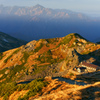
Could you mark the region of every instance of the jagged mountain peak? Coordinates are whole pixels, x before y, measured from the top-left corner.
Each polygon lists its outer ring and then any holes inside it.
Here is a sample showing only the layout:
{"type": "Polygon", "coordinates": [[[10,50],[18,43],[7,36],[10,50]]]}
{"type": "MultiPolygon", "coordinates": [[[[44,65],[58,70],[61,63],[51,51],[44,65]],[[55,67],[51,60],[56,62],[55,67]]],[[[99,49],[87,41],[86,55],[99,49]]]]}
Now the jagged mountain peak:
{"type": "Polygon", "coordinates": [[[39,4],[36,5],[32,7],[40,8],[44,8],[45,7],[39,4]]]}
{"type": "Polygon", "coordinates": [[[32,20],[33,16],[37,16],[38,15],[39,17],[38,12],[39,14],[41,9],[41,13],[43,17],[45,15],[45,17],[49,18],[46,16],[47,15],[50,17],[55,18],[59,18],[57,17],[62,18],[67,18],[65,19],[70,18],[72,18],[73,14],[75,19],[75,17],[81,19],[80,16],[80,14],[83,19],[86,18],[82,15],[84,14],[73,12],[69,10],[56,9],[46,8],[39,4],[36,5],[31,7],[27,7],[19,6],[20,7],[16,6],[12,6],[14,7],[9,6],[9,7],[4,6],[0,6],[1,8],[0,9],[1,13],[0,11],[1,16],[3,14],[9,15],[12,14],[12,15],[19,16],[19,12],[21,12],[20,16],[24,16],[22,15],[26,16],[30,16],[32,20]],[[43,12],[44,11],[46,12],[43,12]]]}

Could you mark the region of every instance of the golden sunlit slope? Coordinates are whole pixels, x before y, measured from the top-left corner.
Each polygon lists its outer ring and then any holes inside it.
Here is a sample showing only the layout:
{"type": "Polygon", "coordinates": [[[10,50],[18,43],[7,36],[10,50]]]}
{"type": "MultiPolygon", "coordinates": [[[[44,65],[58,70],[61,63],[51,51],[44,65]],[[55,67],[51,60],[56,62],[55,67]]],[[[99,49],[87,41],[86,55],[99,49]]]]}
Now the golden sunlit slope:
{"type": "MultiPolygon", "coordinates": [[[[43,78],[47,76],[56,77],[64,76],[68,77],[67,72],[74,67],[79,65],[80,62],[86,60],[91,62],[95,61],[96,64],[99,64],[100,60],[100,45],[98,44],[93,43],[83,38],[83,37],[76,33],[72,33],[64,37],[58,38],[47,39],[43,39],[37,40],[39,41],[34,40],[18,48],[13,49],[0,53],[0,82],[1,88],[6,84],[8,83],[8,87],[12,84],[14,85],[11,85],[16,87],[15,91],[16,90],[19,88],[16,84],[17,83],[29,81],[39,78],[43,78]],[[16,83],[11,83],[14,82],[16,83]]],[[[14,93],[14,89],[13,92],[9,92],[8,94],[2,91],[0,95],[1,97],[4,96],[2,97],[8,96],[5,98],[7,98],[13,93],[14,93]]],[[[24,89],[23,85],[22,88],[20,86],[21,90],[23,90],[24,89]]],[[[70,77],[73,74],[69,74],[70,77]]],[[[42,84],[45,84],[40,82],[44,81],[42,81],[39,82],[42,84]]],[[[23,91],[24,92],[26,93],[28,91],[23,91]]],[[[28,88],[25,89],[27,90],[28,90],[28,88]]],[[[35,85],[34,81],[32,84],[34,83],[35,85]]],[[[15,94],[17,93],[16,91],[15,94]]],[[[30,95],[29,98],[31,95],[30,93],[30,95]]],[[[25,86],[27,87],[27,85],[25,86]]]]}
{"type": "MultiPolygon", "coordinates": [[[[46,71],[45,74],[50,69],[52,69],[50,74],[52,74],[52,70],[54,72],[58,72],[65,68],[65,69],[69,68],[67,67],[72,65],[71,61],[72,62],[76,65],[81,61],[78,60],[84,60],[87,58],[82,56],[83,55],[87,56],[87,55],[92,57],[93,56],[97,56],[97,54],[99,59],[99,51],[100,45],[98,44],[93,43],[86,40],[78,34],[76,33],[72,33],[66,36],[61,38],[45,39],[41,39],[37,41],[32,41],[18,48],[7,51],[0,54],[0,75],[2,76],[1,79],[3,81],[10,78],[12,80],[11,76],[12,78],[13,76],[13,80],[16,80],[21,78],[25,76],[26,75],[36,75],[34,74],[39,73],[42,71],[46,71]],[[62,66],[60,63],[63,61],[65,61],[65,66],[63,69],[62,66]],[[73,62],[77,62],[76,64],[73,62]]],[[[39,76],[41,76],[40,74],[39,76]]],[[[49,76],[49,73],[48,74],[49,76]]]]}

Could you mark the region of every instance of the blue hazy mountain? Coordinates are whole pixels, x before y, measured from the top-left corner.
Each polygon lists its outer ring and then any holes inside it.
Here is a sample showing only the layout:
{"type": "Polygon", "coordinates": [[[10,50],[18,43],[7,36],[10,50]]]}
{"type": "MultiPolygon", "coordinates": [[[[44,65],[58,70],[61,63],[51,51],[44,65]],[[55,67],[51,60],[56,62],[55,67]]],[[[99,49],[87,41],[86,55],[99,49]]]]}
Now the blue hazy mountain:
{"type": "Polygon", "coordinates": [[[24,45],[28,42],[21,40],[20,40],[13,37],[5,33],[1,32],[0,33],[0,52],[4,52],[4,51],[8,50],[19,47],[19,46],[24,45]]]}
{"type": "Polygon", "coordinates": [[[87,38],[90,40],[94,40],[98,37],[100,37],[99,34],[100,30],[99,25],[100,27],[100,21],[92,19],[84,14],[64,9],[54,9],[46,8],[40,5],[38,5],[31,7],[20,7],[18,6],[8,7],[1,5],[0,6],[0,31],[6,32],[7,33],[14,37],[28,41],[35,39],[46,38],[61,37],[67,34],[72,33],[78,33],[86,38],[87,38]]]}

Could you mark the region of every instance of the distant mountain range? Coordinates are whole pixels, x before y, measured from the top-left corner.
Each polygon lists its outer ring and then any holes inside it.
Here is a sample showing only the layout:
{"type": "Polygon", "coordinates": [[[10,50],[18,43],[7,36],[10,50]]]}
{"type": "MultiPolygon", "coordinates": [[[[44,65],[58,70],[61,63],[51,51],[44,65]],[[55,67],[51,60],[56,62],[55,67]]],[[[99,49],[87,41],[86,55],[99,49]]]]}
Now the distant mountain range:
{"type": "Polygon", "coordinates": [[[67,19],[65,18],[70,19],[72,18],[73,20],[73,18],[76,19],[74,18],[79,19],[85,19],[89,18],[84,15],[80,13],[78,13],[68,10],[60,9],[62,10],[58,9],[53,10],[55,9],[46,8],[40,5],[38,5],[31,7],[21,7],[17,6],[11,7],[5,7],[1,5],[0,8],[0,15],[1,15],[5,16],[3,15],[11,16],[18,16],[22,17],[20,16],[24,17],[23,16],[31,20],[35,20],[39,21],[41,18],[45,20],[45,17],[47,19],[48,17],[48,20],[55,19],[59,19],[60,18],[67,19]]]}
{"type": "Polygon", "coordinates": [[[75,12],[69,10],[61,9],[54,9],[46,8],[40,5],[38,5],[31,7],[22,7],[16,6],[10,7],[6,7],[2,5],[0,7],[0,22],[3,24],[0,24],[0,31],[6,32],[7,33],[14,37],[22,39],[27,41],[36,40],[42,38],[49,38],[60,37],[70,33],[76,32],[82,35],[90,40],[97,39],[95,38],[100,37],[98,33],[100,32],[100,27],[99,29],[100,24],[99,21],[93,20],[87,16],[81,13],[75,12]]]}
{"type": "Polygon", "coordinates": [[[27,43],[27,42],[20,40],[6,34],[2,32],[0,32],[0,52],[1,52],[15,48],[16,48],[27,43]]]}

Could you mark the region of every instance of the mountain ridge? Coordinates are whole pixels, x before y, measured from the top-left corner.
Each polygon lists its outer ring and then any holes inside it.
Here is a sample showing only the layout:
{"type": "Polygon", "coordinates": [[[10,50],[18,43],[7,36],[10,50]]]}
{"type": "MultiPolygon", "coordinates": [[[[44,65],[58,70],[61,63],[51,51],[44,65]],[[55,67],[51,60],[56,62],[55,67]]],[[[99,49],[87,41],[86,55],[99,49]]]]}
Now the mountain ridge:
{"type": "Polygon", "coordinates": [[[1,21],[2,25],[0,25],[0,30],[11,35],[12,36],[20,39],[23,40],[27,41],[36,40],[43,38],[49,38],[62,37],[65,35],[73,32],[74,33],[79,33],[86,38],[93,41],[95,37],[96,38],[99,37],[99,23],[100,25],[99,21],[95,21],[93,20],[89,17],[88,16],[81,13],[68,10],[55,9],[47,8],[39,6],[25,7],[20,7],[14,6],[16,7],[11,7],[1,6],[0,9],[0,23],[1,21]]]}
{"type": "MultiPolygon", "coordinates": [[[[1,56],[1,62],[2,60],[1,66],[0,68],[5,67],[3,68],[14,66],[17,68],[18,66],[22,66],[22,67],[26,66],[32,68],[44,65],[44,66],[46,65],[55,64],[60,62],[64,60],[65,59],[69,60],[67,59],[73,59],[73,62],[76,59],[76,61],[79,59],[73,58],[73,52],[74,52],[76,56],[74,56],[75,57],[80,55],[78,54],[85,55],[86,55],[94,51],[99,49],[99,44],[96,44],[86,40],[82,37],[79,35],[75,33],[72,33],[66,36],[61,38],[45,39],[41,39],[37,41],[35,40],[30,42],[25,45],[21,46],[22,47],[17,48],[7,51],[3,52],[1,56]],[[8,56],[3,56],[6,55],[8,56]],[[70,57],[67,57],[68,56],[70,57]]],[[[69,66],[69,61],[68,64],[69,66]]],[[[75,63],[74,64],[75,66],[75,63]]]]}
{"type": "Polygon", "coordinates": [[[17,39],[5,33],[1,32],[0,33],[0,52],[2,52],[6,51],[10,49],[16,48],[27,43],[28,42],[26,42],[23,40],[17,39]]]}
{"type": "MultiPolygon", "coordinates": [[[[66,14],[69,14],[67,13],[71,14],[75,14],[76,13],[70,10],[63,9],[57,10],[58,9],[54,10],[56,9],[46,8],[38,4],[36,5],[31,7],[27,7],[15,6],[12,7],[8,6],[9,7],[1,6],[0,9],[1,7],[0,12],[1,10],[0,14],[5,13],[5,14],[9,14],[10,15],[11,14],[21,16],[21,14],[24,15],[28,15],[28,13],[31,17],[32,16],[40,14],[43,14],[41,13],[45,14],[43,12],[45,12],[47,14],[52,14],[50,15],[54,14],[54,17],[56,13],[56,16],[58,12],[59,14],[60,15],[59,11],[60,12],[64,12],[62,14],[66,16],[66,14]],[[41,12],[36,14],[36,11],[39,12],[41,12]],[[13,9],[17,8],[16,9],[16,10],[13,9]]],[[[77,12],[76,14],[78,14],[77,12]]],[[[80,12],[79,14],[81,14],[80,12]]]]}
{"type": "MultiPolygon", "coordinates": [[[[72,33],[65,36],[66,37],[54,38],[46,39],[34,40],[18,48],[12,49],[4,52],[0,54],[0,89],[2,89],[2,91],[0,91],[0,97],[4,98],[6,100],[10,100],[10,98],[15,98],[15,97],[19,100],[23,99],[30,100],[34,100],[34,98],[38,98],[40,95],[40,99],[43,94],[45,95],[45,96],[53,93],[62,90],[69,89],[73,91],[74,86],[84,89],[91,88],[91,86],[96,89],[98,88],[99,90],[99,86],[97,86],[97,84],[99,85],[100,83],[98,82],[100,79],[96,77],[99,77],[99,71],[97,72],[93,72],[93,76],[94,74],[96,76],[91,77],[91,73],[81,74],[83,73],[74,72],[73,69],[79,66],[81,62],[85,61],[90,63],[94,63],[98,65],[99,65],[100,61],[100,45],[98,44],[93,43],[87,40],[80,35],[76,33],[72,33]],[[69,79],[76,82],[80,81],[91,85],[82,86],[78,85],[72,85],[65,82],[57,81],[57,79],[53,80],[52,78],[56,78],[58,77],[62,78],[61,77],[69,79]],[[64,89],[60,88],[63,87],[64,85],[64,89]],[[20,92],[21,93],[23,94],[21,96],[20,92]],[[67,84],[67,89],[66,87],[67,84]]],[[[72,99],[73,97],[74,99],[75,95],[73,96],[70,95],[72,99]]]]}

